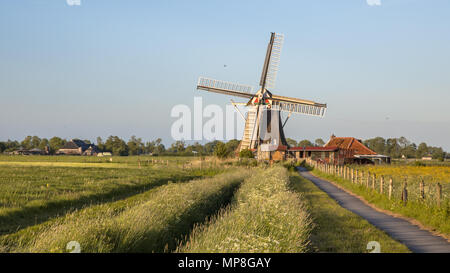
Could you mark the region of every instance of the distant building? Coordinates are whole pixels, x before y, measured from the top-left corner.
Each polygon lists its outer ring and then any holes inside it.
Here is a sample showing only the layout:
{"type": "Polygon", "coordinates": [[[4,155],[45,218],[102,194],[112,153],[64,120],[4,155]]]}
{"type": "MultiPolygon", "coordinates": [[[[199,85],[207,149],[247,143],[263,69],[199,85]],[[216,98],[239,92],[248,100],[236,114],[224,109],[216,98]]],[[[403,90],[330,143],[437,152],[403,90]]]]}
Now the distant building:
{"type": "Polygon", "coordinates": [[[45,148],[45,150],[42,150],[38,148],[28,149],[19,149],[12,152],[10,152],[10,154],[15,155],[45,155],[49,154],[49,149],[47,145],[45,148]]]}
{"type": "Polygon", "coordinates": [[[424,156],[423,155],[422,160],[424,160],[428,161],[432,160],[432,155],[429,154],[424,156]]]}
{"type": "Polygon", "coordinates": [[[367,147],[363,144],[361,140],[353,137],[337,137],[332,135],[329,141],[323,147],[337,147],[341,149],[349,150],[353,155],[353,157],[348,159],[349,163],[356,163],[363,164],[367,163],[378,164],[385,163],[390,164],[390,157],[384,155],[378,154],[367,147]]]}
{"type": "Polygon", "coordinates": [[[92,144],[88,144],[81,140],[77,139],[73,139],[69,141],[63,146],[63,147],[56,152],[56,154],[65,155],[88,155],[92,156],[98,155],[99,151],[96,145],[92,144]]]}
{"type": "Polygon", "coordinates": [[[100,157],[107,156],[112,156],[112,153],[110,152],[101,152],[96,155],[100,157]]]}
{"type": "Polygon", "coordinates": [[[380,155],[370,149],[363,144],[362,141],[352,137],[337,137],[332,135],[327,143],[322,147],[292,147],[288,149],[290,156],[300,159],[301,158],[310,158],[317,161],[325,162],[331,164],[350,164],[354,163],[359,164],[371,164],[390,163],[390,157],[384,155],[380,155]]]}

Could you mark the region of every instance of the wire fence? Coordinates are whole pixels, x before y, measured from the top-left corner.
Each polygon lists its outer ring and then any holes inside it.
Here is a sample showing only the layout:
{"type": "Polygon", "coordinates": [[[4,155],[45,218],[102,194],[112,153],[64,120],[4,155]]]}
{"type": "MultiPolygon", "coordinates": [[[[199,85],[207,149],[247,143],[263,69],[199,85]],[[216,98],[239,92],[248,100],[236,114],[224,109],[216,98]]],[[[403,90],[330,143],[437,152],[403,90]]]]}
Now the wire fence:
{"type": "Polygon", "coordinates": [[[379,194],[387,196],[392,202],[401,200],[405,205],[410,201],[420,202],[427,206],[431,207],[438,206],[436,207],[448,206],[449,200],[450,184],[437,181],[431,177],[403,176],[396,176],[378,175],[363,168],[356,168],[348,166],[341,166],[323,163],[308,159],[307,158],[306,163],[311,166],[324,173],[335,176],[348,181],[357,186],[368,191],[375,192],[379,194]]]}

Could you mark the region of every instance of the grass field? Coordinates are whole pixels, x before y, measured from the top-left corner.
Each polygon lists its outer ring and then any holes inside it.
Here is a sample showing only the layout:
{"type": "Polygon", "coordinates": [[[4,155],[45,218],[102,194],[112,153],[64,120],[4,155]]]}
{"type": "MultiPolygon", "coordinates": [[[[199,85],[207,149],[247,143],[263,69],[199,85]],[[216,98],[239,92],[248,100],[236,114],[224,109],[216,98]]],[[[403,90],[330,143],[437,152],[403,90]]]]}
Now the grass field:
{"type": "Polygon", "coordinates": [[[370,239],[382,242],[383,252],[408,252],[406,248],[358,217],[341,208],[311,184],[279,165],[273,167],[263,164],[258,167],[256,162],[222,162],[209,158],[204,159],[189,157],[118,157],[106,158],[67,156],[0,156],[0,252],[69,252],[66,248],[68,241],[79,241],[82,252],[312,252],[367,252],[365,246],[370,239]]]}
{"type": "Polygon", "coordinates": [[[80,243],[83,252],[158,252],[171,251],[185,236],[194,224],[202,221],[228,203],[232,196],[235,189],[244,179],[249,174],[244,170],[238,169],[210,178],[193,180],[185,183],[171,183],[129,198],[111,203],[92,206],[56,218],[48,222],[25,229],[13,234],[6,235],[0,238],[1,245],[6,252],[65,252],[66,244],[70,241],[76,241],[80,243]]]}
{"type": "MultiPolygon", "coordinates": [[[[62,160],[58,162],[36,161],[42,156],[23,156],[14,158],[15,161],[0,161],[0,235],[4,234],[37,224],[57,216],[88,206],[120,200],[165,184],[171,181],[181,182],[201,177],[212,176],[224,171],[224,168],[189,168],[183,169],[173,162],[168,165],[162,164],[156,164],[144,165],[140,168],[131,162],[138,162],[131,159],[120,161],[114,165],[107,163],[80,163],[88,157],[53,157],[62,160]],[[20,164],[12,163],[19,159],[24,159],[20,164]],[[107,165],[106,168],[96,166],[100,164],[107,165]],[[79,164],[87,165],[91,164],[95,166],[79,166],[79,164]],[[58,166],[50,166],[46,164],[55,164],[58,166]]],[[[46,161],[49,157],[41,157],[46,161]]],[[[0,159],[5,159],[10,157],[0,157],[0,159]]]]}

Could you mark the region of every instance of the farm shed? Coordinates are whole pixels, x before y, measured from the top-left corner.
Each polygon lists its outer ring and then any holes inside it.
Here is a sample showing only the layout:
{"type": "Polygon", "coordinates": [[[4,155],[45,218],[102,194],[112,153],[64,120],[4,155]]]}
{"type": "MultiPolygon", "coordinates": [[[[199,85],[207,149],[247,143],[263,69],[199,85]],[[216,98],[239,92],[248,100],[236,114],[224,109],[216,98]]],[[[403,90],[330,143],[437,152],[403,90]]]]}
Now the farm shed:
{"type": "Polygon", "coordinates": [[[96,155],[100,152],[99,151],[96,145],[92,144],[88,144],[81,140],[75,139],[73,139],[68,142],[60,149],[57,152],[57,154],[72,155],[96,155]]]}
{"type": "Polygon", "coordinates": [[[344,163],[370,164],[378,164],[385,163],[390,164],[390,157],[388,156],[378,154],[367,147],[362,143],[362,141],[353,137],[337,137],[332,135],[329,141],[323,147],[337,147],[341,150],[347,150],[348,152],[345,158],[344,163]]]}

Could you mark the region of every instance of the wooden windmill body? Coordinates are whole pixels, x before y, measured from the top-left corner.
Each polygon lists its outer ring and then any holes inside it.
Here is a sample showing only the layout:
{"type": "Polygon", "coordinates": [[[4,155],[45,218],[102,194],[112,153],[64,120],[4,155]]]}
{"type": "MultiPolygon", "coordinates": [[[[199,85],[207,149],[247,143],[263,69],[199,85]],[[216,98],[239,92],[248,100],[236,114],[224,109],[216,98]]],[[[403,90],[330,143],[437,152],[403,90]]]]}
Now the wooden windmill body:
{"type": "MultiPolygon", "coordinates": [[[[283,128],[292,113],[324,117],[327,105],[307,100],[276,95],[271,92],[275,86],[275,82],[279,64],[281,50],[284,38],[283,34],[271,33],[260,82],[261,87],[255,94],[251,86],[233,83],[201,77],[198,79],[197,89],[202,90],[250,99],[245,105],[249,108],[245,120],[245,127],[243,137],[238,148],[239,152],[246,149],[257,151],[257,159],[271,159],[271,154],[287,148],[288,144],[285,138],[283,128]],[[288,115],[283,123],[282,121],[281,112],[286,112],[288,115]]],[[[232,101],[233,105],[237,105],[232,101]]]]}

